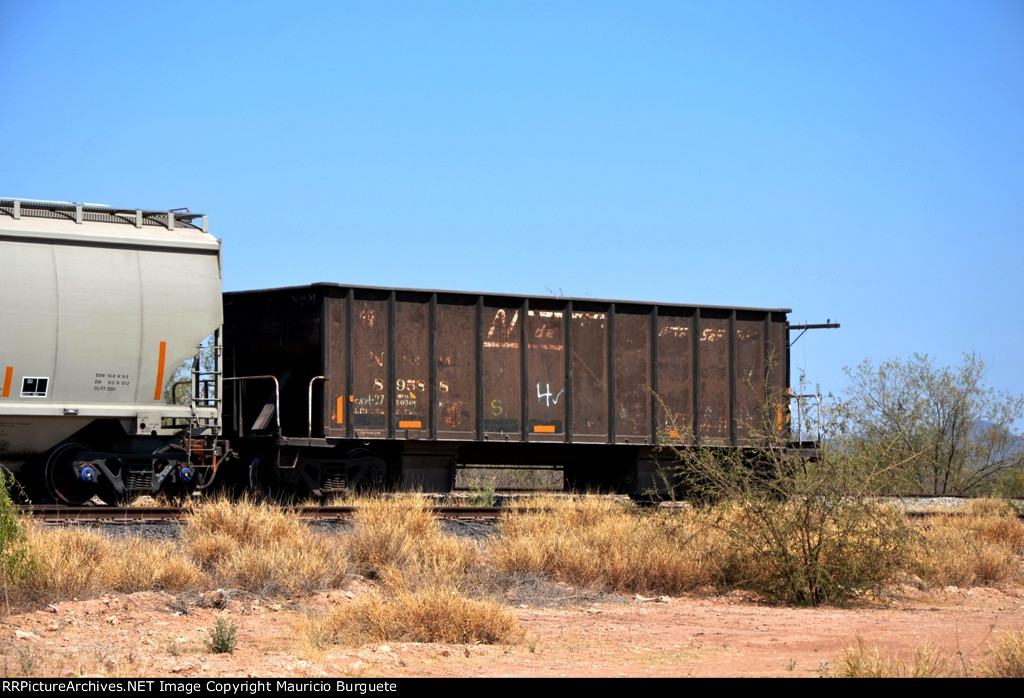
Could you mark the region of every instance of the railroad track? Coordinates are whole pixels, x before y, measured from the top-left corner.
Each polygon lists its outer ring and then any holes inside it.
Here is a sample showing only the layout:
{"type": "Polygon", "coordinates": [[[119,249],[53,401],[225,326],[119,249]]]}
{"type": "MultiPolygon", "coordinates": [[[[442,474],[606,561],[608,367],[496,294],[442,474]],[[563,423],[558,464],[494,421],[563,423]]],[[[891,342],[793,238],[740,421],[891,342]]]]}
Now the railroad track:
{"type": "MultiPolygon", "coordinates": [[[[180,521],[193,511],[194,507],[160,506],[134,507],[73,507],[58,505],[26,505],[18,508],[21,514],[31,517],[36,522],[47,524],[100,523],[108,524],[171,523],[180,521]]],[[[352,506],[296,506],[286,508],[300,519],[312,521],[344,521],[352,518],[359,508],[352,506]]],[[[495,519],[508,508],[501,507],[435,506],[430,509],[440,519],[495,519]]]]}
{"type": "MultiPolygon", "coordinates": [[[[190,506],[152,506],[120,507],[98,506],[74,507],[59,505],[24,505],[18,507],[20,513],[30,517],[36,522],[46,524],[98,523],[109,524],[172,523],[180,521],[195,509],[190,506]]],[[[519,506],[511,502],[501,506],[458,506],[440,505],[429,507],[436,517],[448,520],[466,519],[481,520],[495,520],[502,514],[511,510],[521,510],[542,511],[539,507],[519,506]]],[[[356,506],[308,506],[284,507],[300,519],[319,522],[344,521],[351,519],[360,508],[356,506]]],[[[973,514],[952,510],[922,509],[908,509],[905,513],[910,519],[923,520],[940,516],[969,516],[973,514]]],[[[1024,513],[1017,513],[1018,518],[1024,520],[1024,513]]]]}

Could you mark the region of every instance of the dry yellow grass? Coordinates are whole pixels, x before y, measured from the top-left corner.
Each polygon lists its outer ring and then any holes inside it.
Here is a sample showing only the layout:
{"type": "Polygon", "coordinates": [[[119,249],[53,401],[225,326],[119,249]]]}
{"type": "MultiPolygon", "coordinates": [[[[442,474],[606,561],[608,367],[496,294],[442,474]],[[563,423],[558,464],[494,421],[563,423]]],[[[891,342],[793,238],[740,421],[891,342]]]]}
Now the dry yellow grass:
{"type": "Polygon", "coordinates": [[[330,537],[313,532],[288,510],[259,504],[248,500],[239,501],[215,500],[200,506],[190,515],[182,535],[183,542],[190,555],[221,585],[234,586],[258,593],[300,593],[341,586],[346,578],[348,564],[344,553],[330,537]]]}
{"type": "Polygon", "coordinates": [[[351,531],[344,535],[342,545],[356,570],[379,581],[382,589],[342,603],[327,614],[309,619],[302,632],[315,650],[334,643],[358,644],[383,641],[508,643],[518,641],[523,632],[510,609],[494,601],[468,599],[457,589],[475,585],[469,573],[481,563],[481,552],[475,543],[444,534],[426,498],[414,497],[366,498],[354,502],[357,510],[351,531]]]}
{"type": "Polygon", "coordinates": [[[859,637],[856,648],[848,648],[833,675],[840,678],[935,678],[955,676],[964,676],[951,666],[949,658],[938,649],[925,646],[918,647],[911,661],[905,661],[883,655],[877,646],[869,646],[859,637]]]}
{"type": "Polygon", "coordinates": [[[988,498],[970,501],[963,510],[970,515],[965,521],[965,526],[971,529],[978,538],[987,542],[1006,545],[1014,552],[1024,556],[1024,521],[1018,518],[1016,511],[1007,500],[988,498]]]}
{"type": "Polygon", "coordinates": [[[466,573],[481,562],[480,552],[475,543],[444,534],[439,523],[430,510],[430,503],[423,497],[362,499],[355,504],[358,508],[351,531],[345,538],[343,544],[356,570],[371,577],[379,578],[385,586],[393,590],[410,589],[432,584],[457,585],[464,580],[466,573]]]}
{"type": "Polygon", "coordinates": [[[607,498],[541,498],[532,502],[536,510],[510,511],[500,519],[501,535],[489,544],[491,566],[503,574],[529,573],[541,574],[575,585],[600,587],[616,592],[673,593],[719,583],[721,576],[719,562],[723,557],[724,536],[704,525],[700,515],[692,513],[671,515],[655,512],[640,515],[629,506],[607,498]]]}
{"type": "Polygon", "coordinates": [[[309,541],[301,547],[275,546],[260,548],[249,545],[237,548],[215,566],[215,575],[225,584],[260,594],[297,594],[342,587],[348,575],[346,561],[331,541],[311,535],[309,541]]]}
{"type": "MultiPolygon", "coordinates": [[[[350,571],[376,578],[384,592],[397,596],[435,589],[458,590],[476,596],[501,588],[502,577],[536,573],[578,587],[642,594],[673,593],[707,587],[764,590],[765,563],[729,537],[729,525],[743,523],[739,508],[726,505],[707,510],[679,512],[639,511],[608,497],[534,499],[532,510],[510,510],[500,521],[501,535],[483,545],[444,534],[425,497],[363,499],[349,532],[331,535],[317,533],[284,509],[247,502],[214,501],[198,506],[183,528],[181,543],[115,538],[84,528],[48,528],[27,524],[27,542],[39,564],[29,580],[11,590],[11,601],[86,597],[104,590],[120,591],[205,589],[212,585],[243,588],[261,594],[293,594],[343,586],[350,571]]],[[[1024,580],[1024,526],[1001,502],[991,501],[972,505],[973,515],[931,518],[914,540],[905,572],[916,575],[923,587],[996,585],[1024,580]]],[[[881,550],[869,535],[857,538],[857,545],[881,550]]]]}
{"type": "Polygon", "coordinates": [[[841,504],[761,501],[725,502],[706,510],[675,512],[638,512],[630,506],[608,498],[548,499],[537,500],[535,511],[510,512],[501,519],[501,536],[490,543],[490,561],[496,570],[506,574],[527,573],[540,574],[578,586],[597,586],[615,592],[674,593],[704,587],[748,589],[790,603],[816,603],[850,601],[882,589],[899,579],[906,553],[915,536],[902,513],[865,503],[841,504]]]}
{"type": "Polygon", "coordinates": [[[955,655],[927,646],[917,646],[913,657],[908,661],[884,655],[877,646],[870,646],[859,637],[856,647],[848,648],[833,675],[842,678],[921,678],[966,677],[1024,678],[1024,631],[1009,631],[1000,634],[993,640],[978,659],[961,656],[959,652],[955,655]]]}
{"type": "Polygon", "coordinates": [[[396,498],[386,497],[361,499],[354,503],[357,508],[353,521],[353,530],[347,537],[346,546],[354,564],[363,571],[373,574],[388,565],[404,565],[419,556],[422,542],[437,539],[441,534],[439,525],[428,508],[429,504],[425,498],[413,496],[396,498]]]}
{"type": "Polygon", "coordinates": [[[1024,528],[1015,516],[1009,514],[957,516],[952,514],[929,519],[911,559],[910,568],[927,586],[959,586],[966,587],[978,584],[993,585],[1024,579],[1024,565],[1020,557],[1024,543],[1024,528]]]}
{"type": "Polygon", "coordinates": [[[76,528],[49,528],[29,526],[27,531],[29,544],[39,564],[36,572],[26,584],[46,601],[87,596],[93,594],[102,587],[104,575],[109,561],[111,543],[108,538],[94,531],[76,528]]]}
{"type": "Polygon", "coordinates": [[[287,545],[299,545],[308,539],[309,529],[288,510],[254,502],[248,499],[233,501],[225,499],[207,501],[196,507],[187,520],[181,537],[192,550],[201,550],[200,560],[205,564],[214,563],[233,547],[246,546],[265,547],[287,545]],[[204,545],[205,540],[220,538],[213,546],[204,545]]]}
{"type": "Polygon", "coordinates": [[[28,526],[29,541],[39,565],[24,591],[47,600],[55,600],[88,596],[107,590],[128,592],[157,589],[172,590],[199,589],[206,585],[207,579],[199,567],[174,543],[143,540],[135,537],[111,539],[99,532],[78,528],[48,528],[28,526]]]}
{"type": "Polygon", "coordinates": [[[997,678],[1024,678],[1024,631],[1018,630],[1003,633],[991,644],[983,662],[981,673],[986,676],[997,678]]]}
{"type": "Polygon", "coordinates": [[[104,580],[109,589],[122,592],[130,592],[146,590],[200,590],[208,584],[208,579],[198,564],[187,555],[180,546],[169,542],[154,541],[131,538],[111,542],[104,580]]]}
{"type": "Polygon", "coordinates": [[[965,513],[981,516],[988,515],[997,515],[1014,514],[1015,510],[1007,500],[1003,499],[987,497],[978,498],[967,500],[964,505],[960,510],[965,513]]]}
{"type": "Polygon", "coordinates": [[[974,531],[979,538],[987,542],[1003,545],[1019,555],[1024,555],[1024,522],[1011,512],[997,515],[976,518],[974,531]]]}
{"type": "Polygon", "coordinates": [[[373,593],[342,603],[323,616],[311,620],[305,631],[312,644],[335,643],[357,645],[369,642],[394,641],[419,642],[509,644],[522,640],[524,631],[509,608],[492,601],[468,599],[447,588],[434,586],[413,591],[400,592],[392,596],[373,593]]]}

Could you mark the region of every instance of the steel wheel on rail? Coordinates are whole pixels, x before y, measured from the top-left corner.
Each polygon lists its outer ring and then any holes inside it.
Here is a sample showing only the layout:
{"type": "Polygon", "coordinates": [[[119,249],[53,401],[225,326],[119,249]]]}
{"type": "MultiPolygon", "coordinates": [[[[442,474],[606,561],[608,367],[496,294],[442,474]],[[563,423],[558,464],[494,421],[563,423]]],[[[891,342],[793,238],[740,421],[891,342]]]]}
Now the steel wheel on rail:
{"type": "Polygon", "coordinates": [[[255,456],[249,467],[249,491],[257,498],[269,501],[279,500],[283,497],[282,487],[271,458],[255,456]]]}
{"type": "Polygon", "coordinates": [[[383,491],[386,485],[387,464],[379,455],[368,449],[361,448],[350,451],[345,457],[347,489],[350,493],[367,494],[374,494],[383,491]]]}
{"type": "Polygon", "coordinates": [[[84,445],[73,443],[68,443],[59,446],[51,452],[47,460],[44,471],[44,479],[48,491],[58,502],[71,505],[82,505],[89,501],[97,492],[97,486],[95,480],[91,481],[84,480],[75,470],[73,465],[75,456],[88,450],[84,445]]]}
{"type": "Polygon", "coordinates": [[[169,463],[176,463],[176,471],[173,478],[168,479],[160,493],[164,493],[173,500],[180,501],[187,500],[195,489],[198,483],[197,476],[197,467],[193,464],[188,464],[188,451],[183,447],[177,444],[170,444],[160,448],[153,452],[156,456],[167,455],[167,458],[157,458],[154,462],[155,467],[158,472],[169,463]]]}

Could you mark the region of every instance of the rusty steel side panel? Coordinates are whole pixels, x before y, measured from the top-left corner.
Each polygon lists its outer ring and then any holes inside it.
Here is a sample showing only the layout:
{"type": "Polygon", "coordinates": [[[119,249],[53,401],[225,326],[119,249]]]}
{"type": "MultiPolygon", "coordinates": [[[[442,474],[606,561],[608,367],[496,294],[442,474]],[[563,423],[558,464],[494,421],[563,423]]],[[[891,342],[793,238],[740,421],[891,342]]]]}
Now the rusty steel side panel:
{"type": "Polygon", "coordinates": [[[393,416],[393,429],[396,436],[416,439],[429,436],[430,409],[433,391],[431,383],[431,326],[430,319],[431,303],[429,298],[418,298],[410,294],[397,294],[394,304],[395,375],[393,382],[395,392],[390,412],[393,416]]]}
{"type": "Polygon", "coordinates": [[[436,438],[447,440],[470,440],[475,438],[477,430],[477,387],[479,383],[478,373],[477,328],[477,307],[476,298],[463,296],[440,296],[437,302],[436,320],[437,406],[437,421],[436,438]]]}
{"type": "Polygon", "coordinates": [[[657,346],[658,350],[657,372],[658,380],[656,400],[659,439],[675,442],[694,443],[694,395],[693,386],[694,364],[694,310],[663,309],[658,316],[657,346]]]}
{"type": "Polygon", "coordinates": [[[788,395],[790,391],[790,363],[788,322],[785,313],[771,313],[769,321],[770,329],[769,333],[770,339],[766,348],[766,355],[768,362],[768,372],[771,395],[769,399],[776,403],[777,416],[776,421],[776,429],[780,431],[789,429],[789,402],[788,395]]]}
{"type": "Polygon", "coordinates": [[[575,309],[572,313],[572,355],[570,392],[572,411],[571,436],[574,442],[588,443],[602,443],[608,441],[609,428],[608,413],[608,315],[607,306],[590,309],[575,309]]]}
{"type": "Polygon", "coordinates": [[[652,397],[650,328],[650,309],[616,306],[614,313],[614,338],[613,342],[614,382],[613,390],[614,428],[615,443],[646,444],[652,441],[651,407],[652,397]]]}
{"type": "Polygon", "coordinates": [[[531,441],[565,441],[565,423],[566,387],[564,314],[563,310],[532,308],[528,311],[527,372],[529,377],[526,397],[528,437],[531,441]]]}
{"type": "Polygon", "coordinates": [[[730,443],[730,408],[732,389],[730,378],[730,349],[729,314],[720,312],[704,312],[700,317],[699,354],[700,368],[698,414],[698,435],[701,442],[713,445],[724,445],[730,443]]]}
{"type": "Polygon", "coordinates": [[[387,300],[383,298],[366,297],[361,294],[353,299],[352,352],[351,356],[353,381],[351,400],[353,404],[352,417],[354,436],[365,439],[386,437],[388,429],[388,366],[391,359],[389,352],[387,300]]]}
{"type": "MultiPolygon", "coordinates": [[[[744,445],[766,427],[785,428],[789,366],[786,311],[646,304],[345,287],[326,285],[232,294],[226,325],[239,352],[235,369],[251,374],[275,374],[282,379],[282,423],[286,436],[305,435],[308,383],[321,372],[328,380],[313,383],[314,436],[362,440],[379,439],[493,442],[604,443],[654,447],[660,440],[683,444],[744,445]]],[[[254,382],[245,387],[253,397],[245,412],[260,411],[269,386],[254,382]]]]}
{"type": "Polygon", "coordinates": [[[484,298],[482,323],[483,331],[482,353],[483,375],[483,430],[486,439],[513,441],[521,439],[522,395],[522,306],[503,299],[484,298]]]}
{"type": "Polygon", "coordinates": [[[345,437],[350,435],[348,428],[352,417],[349,407],[348,374],[348,304],[345,298],[340,299],[330,299],[326,300],[327,329],[326,338],[325,374],[328,378],[324,391],[325,415],[324,436],[345,437]]]}
{"type": "Polygon", "coordinates": [[[736,413],[734,417],[736,424],[736,440],[742,441],[764,431],[765,391],[764,321],[747,313],[736,313],[735,329],[736,335],[736,413]]]}

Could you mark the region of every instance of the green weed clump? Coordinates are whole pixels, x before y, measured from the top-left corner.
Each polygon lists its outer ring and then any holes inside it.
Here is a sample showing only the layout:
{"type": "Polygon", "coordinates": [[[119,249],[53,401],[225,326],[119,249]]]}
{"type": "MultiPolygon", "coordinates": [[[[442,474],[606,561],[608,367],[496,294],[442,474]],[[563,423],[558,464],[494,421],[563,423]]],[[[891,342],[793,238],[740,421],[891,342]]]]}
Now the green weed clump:
{"type": "Polygon", "coordinates": [[[475,478],[469,481],[469,495],[467,499],[467,505],[475,507],[496,507],[497,499],[495,483],[495,479],[493,478],[475,478]]]}
{"type": "Polygon", "coordinates": [[[211,652],[215,654],[233,653],[236,648],[237,642],[237,625],[233,622],[221,618],[216,621],[214,628],[210,631],[207,645],[211,652]]]}
{"type": "Polygon", "coordinates": [[[3,589],[5,605],[9,606],[9,587],[19,587],[31,576],[37,565],[27,538],[26,530],[15,509],[9,492],[15,484],[14,477],[0,467],[0,580],[3,589]]]}

